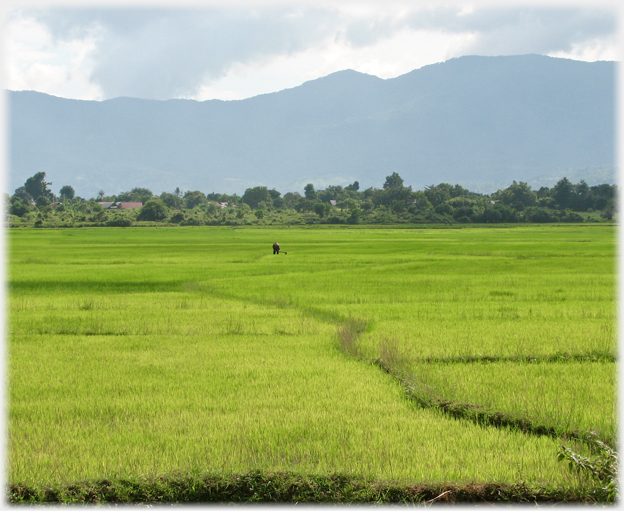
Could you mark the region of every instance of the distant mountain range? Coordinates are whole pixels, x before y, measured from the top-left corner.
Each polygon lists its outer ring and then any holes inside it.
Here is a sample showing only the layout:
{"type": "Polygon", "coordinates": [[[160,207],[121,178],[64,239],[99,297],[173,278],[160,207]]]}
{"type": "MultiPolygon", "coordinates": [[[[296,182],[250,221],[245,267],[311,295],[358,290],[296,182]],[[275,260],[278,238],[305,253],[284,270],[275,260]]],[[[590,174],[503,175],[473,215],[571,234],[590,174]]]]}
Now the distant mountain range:
{"type": "Polygon", "coordinates": [[[513,180],[529,182],[533,187],[550,186],[565,175],[574,182],[584,178],[591,185],[615,180],[615,62],[584,62],[534,55],[499,57],[466,56],[427,66],[395,78],[386,80],[349,70],[337,72],[294,88],[237,101],[150,100],[119,98],[99,102],[64,99],[36,92],[8,92],[9,174],[7,181],[10,193],[37,172],[45,172],[55,194],[64,185],[72,185],[79,196],[94,197],[100,189],[111,195],[139,186],[158,192],[180,189],[242,194],[246,188],[261,185],[283,192],[302,190],[311,181],[317,189],[333,184],[346,185],[358,180],[361,188],[381,187],[386,176],[396,172],[415,189],[442,182],[461,185],[475,191],[490,192],[509,185],[513,180]]]}

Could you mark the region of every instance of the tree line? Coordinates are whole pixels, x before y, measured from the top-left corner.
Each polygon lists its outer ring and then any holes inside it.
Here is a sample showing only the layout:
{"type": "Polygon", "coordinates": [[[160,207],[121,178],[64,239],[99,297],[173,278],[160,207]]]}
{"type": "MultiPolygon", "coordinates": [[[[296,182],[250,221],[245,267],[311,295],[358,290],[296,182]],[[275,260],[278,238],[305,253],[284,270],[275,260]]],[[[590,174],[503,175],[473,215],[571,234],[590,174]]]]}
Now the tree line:
{"type": "Polygon", "coordinates": [[[138,188],[108,197],[102,189],[95,198],[85,199],[77,196],[70,184],[61,187],[57,196],[52,191],[43,171],[30,178],[10,196],[6,195],[8,223],[11,227],[25,226],[50,227],[91,225],[104,226],[128,226],[138,222],[154,222],[184,225],[315,224],[390,224],[413,223],[521,223],[612,221],[616,208],[617,186],[606,184],[590,186],[582,180],[576,185],[564,177],[553,186],[533,190],[527,183],[514,181],[510,186],[490,194],[475,193],[457,184],[439,183],[414,192],[395,171],[387,177],[381,188],[371,187],[361,191],[358,180],[347,186],[333,185],[317,190],[311,182],[300,192],[283,193],[265,186],[249,187],[242,196],[219,193],[206,194],[198,190],[182,192],[179,188],[156,196],[148,188],[138,188]],[[106,202],[140,202],[144,205],[138,209],[118,211],[106,210],[99,203],[106,202]]]}

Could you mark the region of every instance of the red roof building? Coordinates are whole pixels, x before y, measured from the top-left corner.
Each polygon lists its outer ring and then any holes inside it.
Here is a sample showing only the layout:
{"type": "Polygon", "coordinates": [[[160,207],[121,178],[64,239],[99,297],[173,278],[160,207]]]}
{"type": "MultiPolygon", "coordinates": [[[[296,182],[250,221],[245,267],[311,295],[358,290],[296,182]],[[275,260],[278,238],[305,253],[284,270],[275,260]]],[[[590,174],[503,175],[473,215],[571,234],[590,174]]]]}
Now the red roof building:
{"type": "Polygon", "coordinates": [[[131,209],[140,208],[143,206],[142,202],[119,202],[118,205],[118,209],[131,209]]]}
{"type": "Polygon", "coordinates": [[[133,209],[140,208],[143,206],[142,202],[97,202],[105,209],[111,209],[109,210],[118,209],[133,209]]]}

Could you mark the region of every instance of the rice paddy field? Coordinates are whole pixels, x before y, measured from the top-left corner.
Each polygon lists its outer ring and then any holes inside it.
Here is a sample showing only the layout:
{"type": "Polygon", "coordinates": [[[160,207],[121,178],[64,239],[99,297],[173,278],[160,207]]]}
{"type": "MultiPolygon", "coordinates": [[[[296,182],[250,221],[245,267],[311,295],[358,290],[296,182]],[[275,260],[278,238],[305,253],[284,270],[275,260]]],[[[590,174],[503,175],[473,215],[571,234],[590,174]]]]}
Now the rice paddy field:
{"type": "Polygon", "coordinates": [[[145,477],[173,473],[241,474],[256,471],[306,475],[341,474],[369,480],[419,484],[515,484],[574,489],[589,484],[556,458],[562,444],[588,456],[587,446],[577,439],[588,432],[612,446],[616,436],[616,227],[585,224],[453,229],[293,228],[242,229],[194,227],[19,230],[8,231],[8,372],[7,479],[11,485],[69,485],[77,481],[145,477]],[[450,403],[548,428],[549,435],[449,415],[439,403],[450,403]],[[271,244],[278,240],[286,253],[273,256],[271,244]]]}

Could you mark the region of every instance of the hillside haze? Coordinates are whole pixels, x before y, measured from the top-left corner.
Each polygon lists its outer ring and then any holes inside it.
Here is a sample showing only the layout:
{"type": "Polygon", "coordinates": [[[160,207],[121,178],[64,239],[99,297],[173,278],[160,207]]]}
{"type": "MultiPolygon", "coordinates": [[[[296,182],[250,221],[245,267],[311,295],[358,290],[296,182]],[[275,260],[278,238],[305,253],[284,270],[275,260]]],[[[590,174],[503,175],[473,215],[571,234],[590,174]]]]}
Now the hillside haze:
{"type": "Polygon", "coordinates": [[[359,181],[361,188],[381,187],[387,175],[397,171],[414,190],[442,182],[457,183],[476,191],[490,192],[509,185],[512,180],[548,185],[563,177],[613,182],[615,109],[615,62],[582,62],[535,55],[500,57],[463,57],[417,69],[399,77],[386,80],[349,70],[338,72],[291,89],[237,101],[150,100],[119,98],[99,102],[63,99],[36,92],[8,92],[9,174],[7,181],[10,193],[36,172],[45,172],[55,194],[64,185],[72,185],[81,197],[94,197],[100,189],[111,195],[139,186],[158,192],[180,189],[242,194],[246,188],[261,185],[283,192],[301,191],[309,181],[318,188],[359,181]]]}

